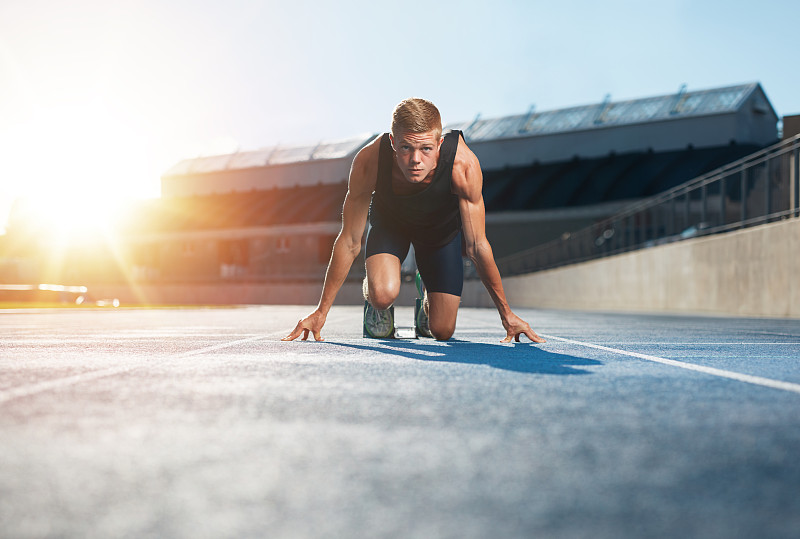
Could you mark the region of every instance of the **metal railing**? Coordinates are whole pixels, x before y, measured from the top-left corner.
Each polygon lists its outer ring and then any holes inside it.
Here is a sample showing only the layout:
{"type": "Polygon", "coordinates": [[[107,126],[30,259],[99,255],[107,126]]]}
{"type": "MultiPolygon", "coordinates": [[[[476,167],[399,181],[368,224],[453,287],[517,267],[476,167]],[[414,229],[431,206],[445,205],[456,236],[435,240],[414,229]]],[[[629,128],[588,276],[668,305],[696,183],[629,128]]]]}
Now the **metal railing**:
{"type": "Polygon", "coordinates": [[[503,275],[518,275],[585,261],[690,238],[724,232],[793,217],[800,217],[800,134],[724,166],[657,195],[635,203],[610,217],[578,231],[564,234],[561,238],[497,260],[498,267],[503,275]]]}

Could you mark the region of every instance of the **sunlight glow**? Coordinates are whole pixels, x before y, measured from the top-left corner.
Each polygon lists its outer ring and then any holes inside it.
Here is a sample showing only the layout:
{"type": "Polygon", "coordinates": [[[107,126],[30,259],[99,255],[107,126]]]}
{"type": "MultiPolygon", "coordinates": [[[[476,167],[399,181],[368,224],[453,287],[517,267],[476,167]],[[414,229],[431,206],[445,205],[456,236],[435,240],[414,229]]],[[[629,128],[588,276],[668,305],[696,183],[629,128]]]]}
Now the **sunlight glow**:
{"type": "Polygon", "coordinates": [[[111,203],[110,201],[83,195],[78,192],[59,197],[49,192],[40,197],[17,201],[14,217],[29,230],[36,230],[42,243],[61,250],[71,245],[95,241],[101,238],[110,239],[115,218],[122,203],[111,203]]]}
{"type": "Polygon", "coordinates": [[[146,137],[141,125],[119,108],[98,98],[91,101],[38,109],[23,122],[0,131],[0,147],[4,148],[4,156],[0,161],[0,169],[8,184],[3,189],[28,200],[32,216],[41,219],[41,225],[52,230],[56,240],[105,230],[122,200],[137,197],[137,189],[151,173],[147,160],[146,137]]]}
{"type": "Polygon", "coordinates": [[[131,117],[99,101],[66,105],[37,110],[26,122],[17,125],[15,131],[6,133],[3,147],[14,149],[6,168],[12,181],[23,182],[29,191],[46,191],[61,194],[79,191],[114,192],[114,188],[142,180],[141,175],[147,171],[144,163],[131,157],[137,154],[144,158],[145,134],[131,117]]]}

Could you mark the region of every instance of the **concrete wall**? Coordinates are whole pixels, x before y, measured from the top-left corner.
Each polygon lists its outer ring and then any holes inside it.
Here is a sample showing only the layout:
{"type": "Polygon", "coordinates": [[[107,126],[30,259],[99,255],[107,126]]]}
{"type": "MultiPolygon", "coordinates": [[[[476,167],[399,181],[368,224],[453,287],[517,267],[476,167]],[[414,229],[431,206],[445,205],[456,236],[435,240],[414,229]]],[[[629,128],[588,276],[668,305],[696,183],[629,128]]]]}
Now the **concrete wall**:
{"type": "MultiPolygon", "coordinates": [[[[726,315],[800,318],[800,218],[724,234],[683,241],[567,267],[504,279],[506,294],[512,307],[644,312],[700,313],[726,315]]],[[[119,298],[123,305],[142,303],[163,304],[280,304],[313,305],[318,302],[322,281],[304,283],[146,285],[132,288],[122,285],[98,285],[89,290],[94,299],[119,298]]],[[[466,281],[461,304],[466,307],[494,307],[480,280],[466,281]]],[[[353,305],[362,303],[360,283],[348,282],[338,294],[336,305],[353,305]]],[[[413,283],[404,283],[397,305],[413,306],[415,291],[413,283]]]]}
{"type": "MultiPolygon", "coordinates": [[[[694,313],[768,317],[800,317],[800,219],[793,219],[726,234],[683,241],[571,266],[504,279],[505,290],[512,306],[521,307],[621,311],[694,313]]],[[[487,305],[487,297],[479,292],[480,283],[468,283],[471,289],[465,292],[465,297],[480,305],[487,305]]]]}

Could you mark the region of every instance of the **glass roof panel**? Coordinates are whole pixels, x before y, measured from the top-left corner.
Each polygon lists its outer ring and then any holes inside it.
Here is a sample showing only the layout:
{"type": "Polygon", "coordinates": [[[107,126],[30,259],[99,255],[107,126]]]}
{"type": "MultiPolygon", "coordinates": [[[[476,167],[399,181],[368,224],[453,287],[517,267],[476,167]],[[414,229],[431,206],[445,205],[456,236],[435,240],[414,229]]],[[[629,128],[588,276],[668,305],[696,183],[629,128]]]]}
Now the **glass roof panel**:
{"type": "Polygon", "coordinates": [[[202,173],[220,170],[224,170],[227,166],[228,161],[231,159],[231,155],[221,155],[219,156],[213,156],[197,158],[191,164],[189,172],[192,173],[202,173]]]}
{"type": "Polygon", "coordinates": [[[233,156],[228,164],[229,169],[254,168],[266,165],[270,156],[274,150],[274,148],[261,149],[261,150],[241,152],[238,153],[233,156]]]}
{"type": "Polygon", "coordinates": [[[737,109],[745,97],[756,87],[756,83],[732,87],[666,95],[640,99],[568,108],[525,115],[516,115],[493,119],[483,119],[470,123],[464,122],[447,126],[448,128],[464,130],[468,140],[483,140],[544,134],[601,127],[609,125],[620,125],[674,118],[682,116],[731,112],[737,109]]]}
{"type": "Polygon", "coordinates": [[[297,146],[295,147],[282,147],[276,148],[270,157],[268,163],[269,165],[290,163],[294,162],[310,160],[313,152],[316,146],[297,146]]]}
{"type": "Polygon", "coordinates": [[[357,137],[347,139],[338,141],[322,142],[316,147],[312,154],[312,159],[333,159],[345,157],[355,152],[365,145],[370,140],[376,135],[371,134],[363,134],[357,137]]]}

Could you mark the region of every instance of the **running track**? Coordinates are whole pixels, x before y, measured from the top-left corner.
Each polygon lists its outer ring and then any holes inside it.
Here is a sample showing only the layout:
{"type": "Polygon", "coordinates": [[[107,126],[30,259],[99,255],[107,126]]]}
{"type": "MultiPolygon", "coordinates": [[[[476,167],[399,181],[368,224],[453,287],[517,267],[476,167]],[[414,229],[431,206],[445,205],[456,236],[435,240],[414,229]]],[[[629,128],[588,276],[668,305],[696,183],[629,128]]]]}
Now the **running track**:
{"type": "MultiPolygon", "coordinates": [[[[800,321],[518,310],[548,342],[540,346],[498,343],[503,335],[494,310],[463,309],[452,342],[362,340],[359,307],[335,307],[323,332],[326,342],[279,342],[308,307],[249,307],[232,309],[0,311],[0,537],[593,537],[790,538],[800,533],[800,321]]],[[[398,308],[398,318],[411,320],[410,308],[398,308]]]]}

